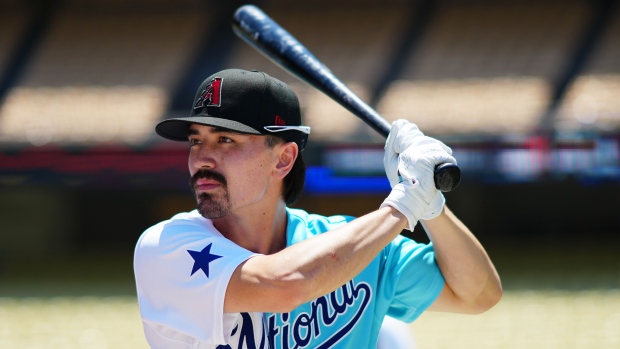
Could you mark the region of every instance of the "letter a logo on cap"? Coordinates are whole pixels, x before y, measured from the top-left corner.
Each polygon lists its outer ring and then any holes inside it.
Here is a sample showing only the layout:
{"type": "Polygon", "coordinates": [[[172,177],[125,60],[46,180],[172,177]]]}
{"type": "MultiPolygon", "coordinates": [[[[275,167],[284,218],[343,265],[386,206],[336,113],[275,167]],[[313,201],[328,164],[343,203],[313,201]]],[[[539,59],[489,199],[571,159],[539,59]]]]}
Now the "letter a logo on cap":
{"type": "Polygon", "coordinates": [[[275,120],[275,125],[278,126],[286,126],[286,122],[278,115],[276,115],[275,120]]]}
{"type": "Polygon", "coordinates": [[[209,83],[201,93],[196,102],[193,109],[201,108],[205,106],[221,106],[220,100],[221,98],[221,88],[222,78],[216,77],[209,83]]]}

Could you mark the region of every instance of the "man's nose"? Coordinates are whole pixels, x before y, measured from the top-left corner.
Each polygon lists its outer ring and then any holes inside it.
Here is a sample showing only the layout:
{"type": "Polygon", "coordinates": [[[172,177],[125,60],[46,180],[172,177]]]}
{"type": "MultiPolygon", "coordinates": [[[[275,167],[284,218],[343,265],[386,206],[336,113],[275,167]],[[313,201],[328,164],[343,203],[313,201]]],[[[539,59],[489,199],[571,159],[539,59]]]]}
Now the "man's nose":
{"type": "Polygon", "coordinates": [[[207,145],[203,145],[200,150],[200,151],[195,154],[194,165],[195,168],[204,168],[213,169],[217,167],[217,164],[215,151],[208,146],[207,145]]]}

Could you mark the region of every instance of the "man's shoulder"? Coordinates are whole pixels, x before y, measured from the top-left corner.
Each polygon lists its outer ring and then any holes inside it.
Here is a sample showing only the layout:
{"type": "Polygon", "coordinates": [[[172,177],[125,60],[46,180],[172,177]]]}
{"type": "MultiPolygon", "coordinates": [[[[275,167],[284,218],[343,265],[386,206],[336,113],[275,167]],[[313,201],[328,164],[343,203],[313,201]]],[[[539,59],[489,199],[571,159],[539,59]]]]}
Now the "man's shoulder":
{"type": "Polygon", "coordinates": [[[188,212],[183,212],[175,214],[174,216],[166,220],[160,222],[148,228],[144,233],[149,233],[153,231],[158,231],[168,229],[186,229],[211,230],[215,230],[211,221],[203,217],[195,210],[188,212]]]}
{"type": "Polygon", "coordinates": [[[174,216],[167,220],[160,223],[169,222],[185,223],[190,222],[200,222],[211,221],[201,216],[199,212],[196,210],[191,210],[193,211],[185,212],[181,212],[174,215],[174,216]]]}
{"type": "Polygon", "coordinates": [[[204,238],[209,237],[222,236],[215,228],[210,220],[203,218],[195,209],[194,211],[178,213],[169,219],[160,222],[150,227],[143,232],[138,241],[137,247],[144,247],[167,244],[174,240],[182,240],[191,236],[204,238]]]}

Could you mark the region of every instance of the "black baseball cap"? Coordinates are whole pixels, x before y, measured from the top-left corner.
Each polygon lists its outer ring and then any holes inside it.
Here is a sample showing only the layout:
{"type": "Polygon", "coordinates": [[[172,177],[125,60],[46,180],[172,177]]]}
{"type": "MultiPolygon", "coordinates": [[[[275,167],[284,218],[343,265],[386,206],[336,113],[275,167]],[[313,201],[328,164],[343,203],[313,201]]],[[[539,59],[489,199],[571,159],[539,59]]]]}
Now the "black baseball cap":
{"type": "Polygon", "coordinates": [[[238,132],[259,135],[273,135],[297,143],[300,150],[305,147],[310,128],[301,124],[301,113],[298,98],[290,86],[262,72],[237,69],[227,69],[214,74],[207,78],[199,87],[195,97],[191,112],[189,117],[165,119],[155,126],[156,133],[164,138],[176,141],[187,141],[190,124],[197,124],[220,127],[238,132]]]}

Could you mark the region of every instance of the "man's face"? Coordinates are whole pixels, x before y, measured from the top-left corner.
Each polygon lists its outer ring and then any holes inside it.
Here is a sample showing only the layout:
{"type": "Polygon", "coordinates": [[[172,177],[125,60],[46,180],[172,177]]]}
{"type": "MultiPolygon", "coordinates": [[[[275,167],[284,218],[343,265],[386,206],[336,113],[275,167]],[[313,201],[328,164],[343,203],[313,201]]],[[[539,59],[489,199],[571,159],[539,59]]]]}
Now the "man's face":
{"type": "Polygon", "coordinates": [[[220,218],[257,203],[263,198],[270,185],[270,169],[277,164],[277,156],[274,150],[265,145],[264,137],[238,133],[215,127],[194,124],[190,128],[188,137],[190,146],[188,164],[191,176],[190,185],[196,197],[198,210],[204,218],[213,219],[220,218]]]}
{"type": "Polygon", "coordinates": [[[197,200],[197,208],[203,217],[211,219],[222,217],[226,215],[232,211],[232,206],[226,180],[221,174],[209,169],[200,169],[190,177],[190,187],[197,200]],[[206,187],[214,188],[219,186],[221,187],[221,191],[205,190],[206,187]]]}

